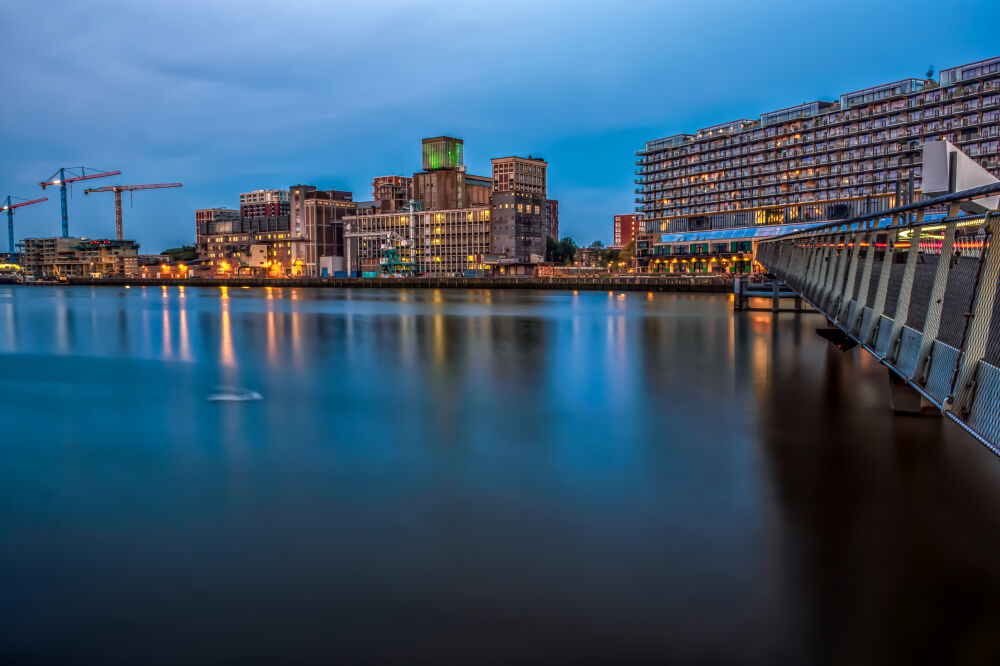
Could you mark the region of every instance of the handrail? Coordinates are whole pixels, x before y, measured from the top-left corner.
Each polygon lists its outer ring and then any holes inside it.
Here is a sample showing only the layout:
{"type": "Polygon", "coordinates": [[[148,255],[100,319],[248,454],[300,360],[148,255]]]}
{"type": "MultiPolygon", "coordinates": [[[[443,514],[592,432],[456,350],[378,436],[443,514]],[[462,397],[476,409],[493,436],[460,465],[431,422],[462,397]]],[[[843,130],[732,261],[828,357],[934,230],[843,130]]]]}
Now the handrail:
{"type": "Polygon", "coordinates": [[[773,242],[803,234],[814,234],[823,232],[827,230],[835,230],[840,227],[891,216],[908,212],[967,200],[983,198],[992,195],[1000,195],[1000,182],[991,184],[927,199],[920,201],[849,218],[802,230],[797,231],[759,241],[762,243],[773,242]]]}

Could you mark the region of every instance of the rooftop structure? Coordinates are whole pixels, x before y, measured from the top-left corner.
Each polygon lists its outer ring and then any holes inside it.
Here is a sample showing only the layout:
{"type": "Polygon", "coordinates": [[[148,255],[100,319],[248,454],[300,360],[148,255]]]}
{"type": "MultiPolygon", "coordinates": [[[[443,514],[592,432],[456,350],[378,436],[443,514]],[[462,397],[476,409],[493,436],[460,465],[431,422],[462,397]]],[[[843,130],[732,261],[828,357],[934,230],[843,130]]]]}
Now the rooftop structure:
{"type": "Polygon", "coordinates": [[[527,158],[515,156],[491,159],[492,167],[492,184],[494,192],[513,192],[527,194],[539,194],[545,197],[547,185],[546,180],[547,163],[543,160],[529,155],[527,158]]]}
{"type": "Polygon", "coordinates": [[[454,137],[440,136],[422,139],[422,167],[424,171],[430,171],[438,169],[457,168],[464,165],[463,140],[454,137]]]}

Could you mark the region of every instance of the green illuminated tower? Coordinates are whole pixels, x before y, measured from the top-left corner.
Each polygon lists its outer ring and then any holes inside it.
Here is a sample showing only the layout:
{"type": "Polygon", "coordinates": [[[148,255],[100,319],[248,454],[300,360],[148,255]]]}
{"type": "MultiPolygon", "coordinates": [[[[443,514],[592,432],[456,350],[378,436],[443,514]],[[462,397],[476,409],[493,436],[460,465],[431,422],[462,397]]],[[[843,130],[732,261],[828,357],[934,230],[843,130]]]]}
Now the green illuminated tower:
{"type": "Polygon", "coordinates": [[[424,171],[459,167],[463,165],[463,140],[452,137],[441,136],[422,140],[423,165],[424,171]]]}

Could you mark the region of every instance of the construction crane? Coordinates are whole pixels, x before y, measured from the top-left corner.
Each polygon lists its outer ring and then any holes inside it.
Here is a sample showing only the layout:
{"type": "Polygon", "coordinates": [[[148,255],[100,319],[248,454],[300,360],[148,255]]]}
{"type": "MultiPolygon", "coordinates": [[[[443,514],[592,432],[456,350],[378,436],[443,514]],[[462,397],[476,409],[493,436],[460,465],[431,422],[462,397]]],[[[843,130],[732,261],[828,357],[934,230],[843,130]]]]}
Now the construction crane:
{"type": "Polygon", "coordinates": [[[42,202],[48,200],[48,196],[33,200],[22,200],[16,203],[12,203],[12,196],[8,195],[4,206],[0,207],[0,211],[6,211],[8,219],[8,230],[9,252],[12,259],[15,253],[14,238],[14,216],[13,209],[42,202]]]}
{"type": "Polygon", "coordinates": [[[121,174],[119,170],[111,171],[101,171],[84,167],[66,167],[58,169],[47,181],[39,183],[43,190],[48,186],[60,185],[62,237],[68,237],[68,217],[66,191],[66,184],[79,181],[112,176],[121,174]],[[87,174],[88,171],[95,172],[87,174]]]}
{"type": "Polygon", "coordinates": [[[115,211],[116,239],[120,241],[123,240],[122,200],[121,193],[124,191],[132,192],[142,190],[183,187],[181,183],[157,183],[155,184],[121,185],[104,187],[100,188],[86,189],[84,193],[87,194],[99,192],[113,192],[115,199],[115,211]]]}

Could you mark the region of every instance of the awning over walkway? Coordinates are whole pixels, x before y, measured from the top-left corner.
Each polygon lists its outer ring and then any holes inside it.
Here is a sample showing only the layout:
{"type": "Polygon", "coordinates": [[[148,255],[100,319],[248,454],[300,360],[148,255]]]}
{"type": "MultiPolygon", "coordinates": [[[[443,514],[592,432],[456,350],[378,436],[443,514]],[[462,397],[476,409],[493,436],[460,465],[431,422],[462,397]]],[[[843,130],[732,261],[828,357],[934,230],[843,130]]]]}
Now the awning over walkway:
{"type": "Polygon", "coordinates": [[[827,224],[826,222],[784,225],[775,225],[756,227],[662,234],[654,244],[658,245],[676,243],[690,243],[720,241],[739,241],[752,240],[775,236],[788,233],[792,233],[827,224]]]}

